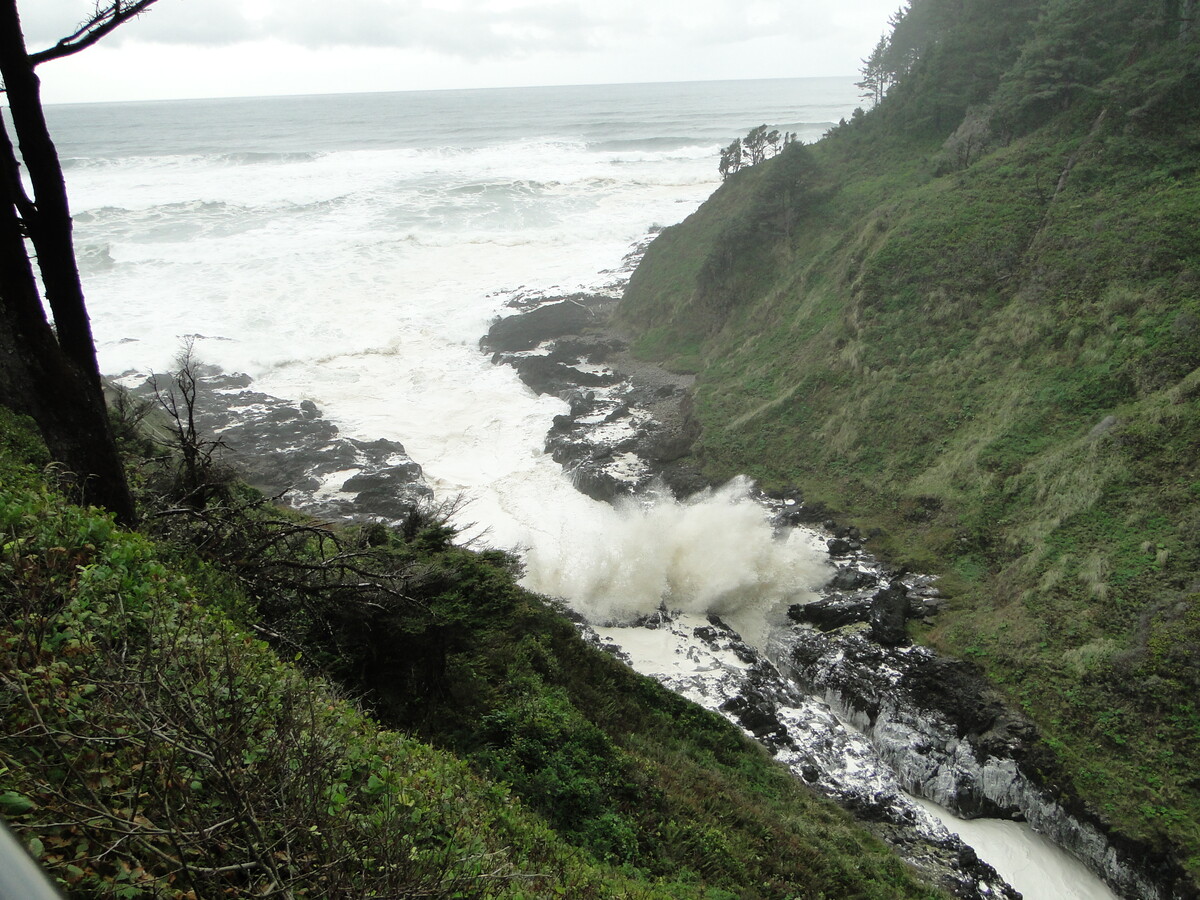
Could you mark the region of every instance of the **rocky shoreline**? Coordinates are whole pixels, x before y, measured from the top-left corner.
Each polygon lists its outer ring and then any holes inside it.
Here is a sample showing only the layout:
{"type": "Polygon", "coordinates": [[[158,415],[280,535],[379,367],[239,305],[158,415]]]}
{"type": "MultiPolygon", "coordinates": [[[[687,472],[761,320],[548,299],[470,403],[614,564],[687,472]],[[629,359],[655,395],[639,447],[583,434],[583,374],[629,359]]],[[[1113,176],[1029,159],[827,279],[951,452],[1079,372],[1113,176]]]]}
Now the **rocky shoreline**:
{"type": "Polygon", "coordinates": [[[817,792],[834,800],[929,878],[956,897],[973,900],[1020,897],[989,864],[980,860],[972,849],[912,801],[865,736],[846,726],[826,702],[809,694],[716,616],[702,617],[662,611],[633,625],[594,628],[580,622],[581,630],[589,640],[688,699],[725,716],[766,747],[776,759],[817,792]],[[657,653],[652,657],[640,657],[638,649],[649,629],[657,653]],[[667,663],[662,658],[663,647],[673,647],[673,658],[667,663]]]}
{"type": "MultiPolygon", "coordinates": [[[[792,628],[779,634],[764,658],[715,618],[705,625],[682,624],[667,611],[642,626],[679,630],[682,642],[679,653],[694,658],[712,654],[707,666],[727,681],[719,688],[703,677],[656,674],[665,684],[735,721],[814,787],[852,811],[903,856],[959,897],[1019,896],[966,846],[931,821],[904,793],[930,799],[964,818],[990,817],[1024,821],[1081,860],[1122,896],[1144,900],[1183,900],[1186,882],[1175,865],[1147,848],[1111,837],[1093,812],[1056,795],[1055,765],[1031,720],[1008,707],[973,665],[910,644],[906,622],[935,616],[942,602],[931,577],[887,572],[863,549],[862,536],[806,509],[798,495],[761,498],[774,512],[776,526],[821,528],[837,572],[817,602],[791,608],[792,628]],[[887,769],[862,776],[868,756],[887,769]],[[854,779],[844,777],[847,758],[857,770],[854,779]]],[[[481,343],[496,363],[512,365],[532,391],[560,396],[570,411],[555,418],[545,448],[569,473],[578,489],[599,500],[662,490],[684,498],[710,485],[687,455],[700,430],[690,411],[693,379],[633,358],[627,339],[610,325],[616,300],[606,296],[578,295],[549,299],[496,322],[481,343]]],[[[610,633],[607,646],[619,654],[610,633]]]]}
{"type": "Polygon", "coordinates": [[[1087,865],[1120,896],[1145,900],[1181,900],[1188,896],[1179,869],[1147,848],[1113,838],[1090,810],[1064,796],[1056,776],[1059,767],[1043,743],[1035,723],[1007,704],[973,663],[944,656],[908,640],[904,623],[934,617],[942,601],[929,576],[885,572],[873,557],[836,536],[827,542],[838,573],[818,601],[789,608],[790,627],[777,633],[768,654],[787,679],[826,704],[838,719],[866,738],[905,792],[935,802],[965,820],[983,817],[1024,822],[1087,865]]]}
{"type": "MultiPolygon", "coordinates": [[[[868,739],[845,725],[827,702],[809,695],[716,616],[702,620],[665,610],[629,626],[595,627],[575,617],[584,637],[680,694],[734,721],[817,791],[835,800],[955,897],[978,900],[1021,896],[970,848],[906,797],[898,780],[880,762],[868,739]],[[675,641],[678,664],[659,672],[654,661],[633,659],[627,649],[648,628],[658,641],[675,641]]],[[[568,404],[569,412],[555,417],[544,447],[562,466],[580,491],[600,501],[666,490],[679,499],[711,486],[687,456],[700,430],[691,415],[692,376],[676,374],[634,357],[624,336],[611,325],[612,296],[578,295],[513,303],[516,313],[496,321],[480,344],[496,364],[510,364],[530,390],[559,397],[568,404]]],[[[794,496],[761,497],[779,529],[809,524],[809,516],[794,496]]],[[[880,579],[866,564],[844,564],[833,584],[875,585],[880,579]]],[[[858,533],[848,530],[829,541],[832,549],[849,553],[862,551],[858,533]]],[[[899,594],[925,589],[931,609],[937,594],[917,579],[899,594]]],[[[824,601],[831,607],[844,601],[831,595],[824,601]]]]}
{"type": "Polygon", "coordinates": [[[661,485],[680,498],[710,486],[687,456],[700,430],[691,413],[693,376],[674,373],[634,357],[624,336],[611,325],[611,314],[619,300],[609,295],[577,294],[559,298],[549,298],[534,308],[497,320],[480,343],[495,363],[511,365],[531,391],[558,396],[568,404],[569,412],[555,417],[545,443],[545,451],[564,467],[579,490],[597,500],[610,501],[618,496],[644,493],[661,485]]]}
{"type": "MultiPolygon", "coordinates": [[[[212,444],[220,461],[236,469],[241,479],[268,495],[315,516],[335,520],[403,521],[415,508],[432,500],[432,491],[425,482],[421,466],[409,457],[402,444],[393,440],[360,441],[344,436],[310,399],[297,403],[266,394],[253,387],[253,378],[244,374],[228,374],[213,366],[197,365],[194,370],[196,395],[194,405],[195,423],[204,440],[212,444]]],[[[151,376],[130,390],[135,397],[150,401],[171,388],[168,376],[151,376]]]]}

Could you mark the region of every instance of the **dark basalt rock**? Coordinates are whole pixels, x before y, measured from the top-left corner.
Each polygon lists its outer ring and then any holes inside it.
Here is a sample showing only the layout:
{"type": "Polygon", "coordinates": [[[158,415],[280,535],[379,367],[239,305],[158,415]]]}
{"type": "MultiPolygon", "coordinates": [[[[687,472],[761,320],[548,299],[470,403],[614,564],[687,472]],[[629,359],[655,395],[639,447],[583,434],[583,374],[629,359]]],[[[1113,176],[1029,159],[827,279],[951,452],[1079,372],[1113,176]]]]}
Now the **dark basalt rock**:
{"type": "MultiPolygon", "coordinates": [[[[1100,820],[1062,789],[1054,759],[1045,752],[1032,721],[1005,704],[973,663],[945,658],[924,647],[883,646],[862,629],[824,632],[802,623],[789,635],[786,674],[824,699],[838,714],[870,738],[881,759],[888,763],[906,790],[933,800],[965,818],[983,816],[1023,820],[1087,863],[1123,896],[1150,898],[1181,898],[1175,887],[1186,883],[1178,869],[1148,848],[1106,833],[1100,820]]],[[[899,604],[899,590],[889,603],[899,604]]]]}
{"type": "MultiPolygon", "coordinates": [[[[611,502],[619,496],[626,496],[634,493],[634,486],[620,480],[605,472],[600,468],[585,466],[580,466],[569,471],[573,486],[583,494],[601,502],[611,502]]],[[[602,464],[603,460],[598,461],[602,464]]]]}
{"type": "MultiPolygon", "coordinates": [[[[424,484],[421,467],[408,457],[402,444],[389,440],[361,441],[343,436],[310,399],[295,404],[253,389],[251,378],[244,374],[229,375],[212,366],[198,366],[196,424],[207,440],[219,441],[219,457],[235,466],[247,483],[317,515],[342,518],[398,520],[407,517],[414,507],[428,500],[433,492],[424,484]],[[339,495],[319,494],[328,476],[349,470],[357,471],[340,485],[339,495]]],[[[151,378],[133,393],[143,397],[154,398],[155,380],[151,378]]]]}
{"type": "MultiPolygon", "coordinates": [[[[865,623],[870,625],[871,639],[885,647],[901,646],[909,643],[905,626],[913,603],[909,590],[904,583],[894,580],[885,588],[873,594],[862,592],[847,595],[836,590],[831,590],[826,596],[807,604],[797,604],[789,607],[788,616],[794,622],[811,624],[823,632],[865,623]]],[[[829,585],[831,589],[838,583],[877,582],[878,576],[844,566],[829,585]]]]}
{"type": "Polygon", "coordinates": [[[556,359],[562,356],[576,360],[571,365],[578,364],[579,360],[586,359],[595,364],[604,364],[615,354],[628,349],[627,342],[610,338],[602,339],[560,336],[555,341],[551,356],[556,359]]]}
{"type": "Polygon", "coordinates": [[[720,707],[721,711],[728,713],[744,728],[770,749],[777,750],[783,747],[795,747],[794,742],[777,716],[761,703],[762,698],[756,696],[752,690],[746,689],[743,694],[726,700],[720,707]]]}
{"type": "Polygon", "coordinates": [[[595,387],[613,385],[619,381],[617,375],[585,372],[546,356],[525,356],[502,360],[513,365],[522,381],[537,393],[556,395],[566,394],[581,386],[595,387]]]}
{"type": "Polygon", "coordinates": [[[663,463],[673,462],[687,455],[698,434],[698,427],[673,428],[665,426],[659,426],[645,429],[640,436],[634,451],[642,458],[649,461],[663,463]]]}
{"type": "Polygon", "coordinates": [[[684,457],[673,462],[665,464],[657,470],[656,476],[669,491],[676,497],[688,497],[698,493],[711,486],[711,482],[696,465],[691,462],[689,457],[684,457]]]}
{"type": "Polygon", "coordinates": [[[806,502],[798,489],[791,489],[767,492],[764,496],[778,506],[774,524],[778,527],[793,527],[801,525],[817,526],[829,520],[829,509],[821,502],[806,502]]]}
{"type": "Polygon", "coordinates": [[[889,587],[875,595],[871,608],[870,621],[872,638],[885,647],[896,647],[909,643],[906,628],[909,601],[907,597],[907,590],[902,583],[894,582],[889,587]]]}
{"type": "Polygon", "coordinates": [[[628,349],[626,342],[603,330],[615,298],[596,295],[577,295],[549,302],[544,296],[516,299],[527,311],[496,321],[481,344],[493,351],[492,362],[513,366],[524,383],[537,393],[557,396],[569,402],[570,414],[555,416],[544,449],[566,469],[578,490],[598,500],[609,501],[661,484],[677,496],[687,496],[712,485],[689,459],[690,450],[699,434],[699,424],[690,413],[690,393],[683,385],[690,378],[673,375],[620,355],[628,349]],[[597,373],[580,366],[584,364],[615,366],[597,373]],[[639,374],[630,380],[621,370],[631,365],[639,374]]]}
{"type": "Polygon", "coordinates": [[[774,527],[779,528],[786,528],[795,527],[806,524],[812,524],[811,520],[806,513],[803,506],[797,505],[795,506],[787,507],[777,512],[773,520],[774,527]]]}
{"type": "MultiPolygon", "coordinates": [[[[799,778],[855,814],[866,826],[953,896],[975,900],[1017,900],[1018,896],[990,866],[967,852],[961,840],[931,823],[905,798],[894,778],[864,746],[863,736],[839,722],[823,704],[812,701],[768,659],[747,644],[717,616],[709,616],[706,624],[688,628],[661,610],[643,620],[644,625],[689,638],[686,654],[702,674],[723,670],[725,675],[714,680],[688,672],[660,677],[668,687],[685,692],[707,707],[718,711],[758,740],[799,778]],[[729,665],[728,654],[732,654],[741,665],[729,665]]],[[[619,649],[594,637],[594,644],[622,656],[619,649]]]]}
{"type": "Polygon", "coordinates": [[[566,299],[560,302],[539,306],[527,312],[500,319],[493,323],[482,343],[485,348],[500,351],[515,351],[531,349],[541,342],[564,335],[577,333],[594,321],[594,312],[577,299],[566,299]]]}
{"type": "Polygon", "coordinates": [[[778,677],[773,668],[768,665],[752,647],[747,644],[736,632],[723,622],[719,616],[709,614],[710,629],[696,629],[696,635],[715,647],[723,644],[742,662],[752,666],[749,677],[758,684],[773,677],[778,677]]]}
{"type": "Polygon", "coordinates": [[[576,390],[570,392],[563,398],[568,403],[570,410],[570,416],[574,418],[590,416],[596,408],[596,394],[592,391],[582,391],[576,390]]]}
{"type": "Polygon", "coordinates": [[[829,554],[834,557],[843,557],[849,555],[860,548],[860,546],[855,546],[854,543],[844,538],[837,537],[830,539],[826,542],[829,554]]]}
{"type": "Polygon", "coordinates": [[[1011,715],[1003,703],[990,687],[979,669],[969,662],[930,655],[908,669],[901,685],[902,689],[913,704],[921,708],[937,710],[955,725],[959,739],[972,738],[982,756],[1007,752],[1025,746],[1038,735],[1032,723],[1022,717],[1011,715]],[[1007,735],[1008,740],[996,740],[1007,735]]]}
{"type": "Polygon", "coordinates": [[[874,573],[849,566],[841,566],[830,581],[829,587],[841,591],[851,591],[872,586],[878,583],[878,576],[874,573]]]}
{"type": "Polygon", "coordinates": [[[837,595],[823,598],[807,604],[796,604],[788,607],[788,616],[792,621],[809,623],[823,631],[827,631],[851,625],[868,622],[871,618],[874,596],[861,594],[848,597],[837,595]]]}

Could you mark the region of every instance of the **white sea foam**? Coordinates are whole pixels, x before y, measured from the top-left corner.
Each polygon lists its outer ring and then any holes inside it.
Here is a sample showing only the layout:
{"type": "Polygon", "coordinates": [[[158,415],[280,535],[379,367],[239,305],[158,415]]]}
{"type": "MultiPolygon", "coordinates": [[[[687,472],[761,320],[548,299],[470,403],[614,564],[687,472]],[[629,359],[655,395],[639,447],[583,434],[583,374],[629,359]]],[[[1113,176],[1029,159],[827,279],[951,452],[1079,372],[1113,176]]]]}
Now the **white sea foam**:
{"type": "MultiPolygon", "coordinates": [[[[692,503],[614,509],[581,496],[540,448],[561,400],[533,397],[509,369],[493,367],[476,345],[510,288],[572,291],[602,288],[649,226],[679,221],[717,185],[708,109],[719,89],[684,90],[688,103],[625,108],[599,95],[590,113],[574,104],[522,109],[523,95],[508,98],[511,120],[488,119],[474,96],[458,111],[442,97],[426,98],[427,129],[409,119],[383,118],[367,97],[353,117],[314,97],[326,120],[274,103],[188,104],[191,119],[157,107],[143,146],[132,143],[137,129],[114,131],[107,155],[73,137],[71,187],[80,245],[89,247],[87,285],[103,366],[110,372],[163,370],[171,363],[182,335],[197,335],[201,359],[255,376],[261,389],[293,399],[312,399],[352,437],[401,439],[443,497],[463,492],[473,498],[469,511],[495,544],[527,547],[530,586],[566,598],[594,618],[624,618],[668,606],[727,615],[770,609],[818,580],[819,555],[775,540],[740,483],[692,503]],[[338,133],[322,130],[342,115],[338,133]]],[[[743,104],[754,107],[755,93],[734,88],[743,104]]],[[[737,135],[754,121],[719,127],[737,135]]]]}
{"type": "Polygon", "coordinates": [[[831,573],[828,559],[794,531],[776,539],[761,507],[749,499],[749,482],[739,477],[720,489],[704,493],[683,503],[664,498],[649,504],[632,501],[612,507],[599,505],[585,518],[571,510],[548,510],[542,520],[529,525],[535,539],[527,554],[527,585],[544,593],[570,598],[574,608],[595,622],[626,622],[664,607],[693,614],[718,614],[751,642],[763,641],[768,624],[792,602],[806,602],[831,573]]]}

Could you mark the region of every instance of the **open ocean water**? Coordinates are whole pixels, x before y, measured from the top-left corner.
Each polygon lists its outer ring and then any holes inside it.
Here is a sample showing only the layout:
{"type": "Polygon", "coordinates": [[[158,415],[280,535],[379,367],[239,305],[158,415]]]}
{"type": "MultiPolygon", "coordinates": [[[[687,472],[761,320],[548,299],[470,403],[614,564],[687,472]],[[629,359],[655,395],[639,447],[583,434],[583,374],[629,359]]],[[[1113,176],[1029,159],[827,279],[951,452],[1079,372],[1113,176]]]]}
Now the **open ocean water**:
{"type": "MultiPolygon", "coordinates": [[[[855,105],[852,79],[794,80],[509,89],[52,106],[47,111],[67,172],[83,274],[105,372],[164,367],[185,332],[206,335],[199,350],[205,359],[270,378],[277,369],[371,351],[390,352],[407,331],[426,328],[453,342],[475,344],[506,291],[522,286],[596,287],[649,226],[673,224],[689,214],[717,185],[717,149],[762,122],[813,141],[855,105]]],[[[332,387],[313,396],[353,419],[364,413],[358,401],[332,387]]]]}

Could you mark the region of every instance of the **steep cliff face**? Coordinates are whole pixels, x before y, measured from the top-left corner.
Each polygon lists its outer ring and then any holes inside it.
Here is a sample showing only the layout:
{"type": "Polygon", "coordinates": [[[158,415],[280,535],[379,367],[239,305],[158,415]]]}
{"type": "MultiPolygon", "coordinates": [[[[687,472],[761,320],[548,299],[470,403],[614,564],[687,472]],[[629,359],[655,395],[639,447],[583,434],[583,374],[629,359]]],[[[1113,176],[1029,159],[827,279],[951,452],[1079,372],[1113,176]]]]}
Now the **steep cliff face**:
{"type": "Polygon", "coordinates": [[[1200,872],[1200,784],[1193,773],[1199,756],[1200,540],[1200,234],[1195,227],[1200,204],[1200,67],[1185,4],[1116,2],[1100,10],[1076,0],[956,3],[916,0],[892,32],[892,88],[878,108],[834,130],[822,141],[734,174],[698,213],[656,239],[631,282],[619,312],[640,353],[697,374],[695,414],[703,429],[694,454],[713,476],[746,471],[770,486],[789,484],[852,517],[892,559],[942,571],[953,598],[935,625],[917,637],[978,662],[995,685],[1030,714],[1047,737],[1045,749],[1067,773],[1066,793],[1127,835],[1159,846],[1194,874],[1200,872]]]}

